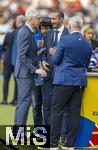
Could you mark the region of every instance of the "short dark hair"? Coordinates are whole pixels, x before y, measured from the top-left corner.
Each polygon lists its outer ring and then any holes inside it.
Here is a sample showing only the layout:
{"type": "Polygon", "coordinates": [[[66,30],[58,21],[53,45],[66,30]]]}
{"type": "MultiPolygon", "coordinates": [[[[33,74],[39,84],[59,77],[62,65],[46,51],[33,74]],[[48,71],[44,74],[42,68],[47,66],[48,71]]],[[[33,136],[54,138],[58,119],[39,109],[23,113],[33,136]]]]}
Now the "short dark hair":
{"type": "Polygon", "coordinates": [[[58,11],[56,12],[58,12],[58,16],[59,18],[63,18],[64,20],[64,13],[60,10],[58,11]]]}
{"type": "Polygon", "coordinates": [[[51,22],[51,19],[48,17],[41,17],[40,21],[43,22],[51,22]]]}
{"type": "Polygon", "coordinates": [[[64,18],[64,14],[63,11],[59,10],[61,9],[57,10],[59,9],[55,9],[51,11],[54,13],[58,13],[58,17],[61,18],[65,19],[64,18]]]}
{"type": "Polygon", "coordinates": [[[48,17],[42,17],[40,22],[40,26],[39,24],[40,28],[41,26],[46,27],[50,27],[51,28],[52,27],[51,23],[51,19],[48,17]]]}

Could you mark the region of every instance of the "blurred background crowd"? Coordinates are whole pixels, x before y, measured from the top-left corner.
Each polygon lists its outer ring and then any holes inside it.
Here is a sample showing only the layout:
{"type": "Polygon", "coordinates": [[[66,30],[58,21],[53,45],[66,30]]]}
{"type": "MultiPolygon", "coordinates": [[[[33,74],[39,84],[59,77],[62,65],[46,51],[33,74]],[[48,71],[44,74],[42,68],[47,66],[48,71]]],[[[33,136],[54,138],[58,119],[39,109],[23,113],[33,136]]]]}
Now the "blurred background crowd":
{"type": "Polygon", "coordinates": [[[83,16],[85,23],[90,23],[94,25],[97,33],[98,35],[98,13],[97,9],[98,5],[98,1],[96,0],[61,0],[41,0],[43,1],[37,0],[0,0],[0,45],[2,44],[4,37],[5,33],[11,29],[15,18],[16,18],[17,15],[24,14],[26,10],[29,6],[32,6],[32,8],[38,8],[42,16],[47,16],[51,10],[52,9],[57,8],[63,10],[64,13],[66,18],[70,17],[71,15],[75,14],[83,16]]]}
{"type": "Polygon", "coordinates": [[[63,10],[64,13],[66,18],[72,16],[74,14],[80,15],[83,16],[85,23],[90,23],[94,25],[98,35],[98,13],[97,9],[98,5],[98,0],[41,0],[43,1],[39,0],[0,0],[0,44],[2,43],[3,39],[3,34],[12,28],[12,26],[13,22],[17,15],[24,14],[26,10],[29,6],[32,6],[32,8],[38,8],[42,16],[47,16],[51,10],[52,9],[57,8],[63,10]]]}

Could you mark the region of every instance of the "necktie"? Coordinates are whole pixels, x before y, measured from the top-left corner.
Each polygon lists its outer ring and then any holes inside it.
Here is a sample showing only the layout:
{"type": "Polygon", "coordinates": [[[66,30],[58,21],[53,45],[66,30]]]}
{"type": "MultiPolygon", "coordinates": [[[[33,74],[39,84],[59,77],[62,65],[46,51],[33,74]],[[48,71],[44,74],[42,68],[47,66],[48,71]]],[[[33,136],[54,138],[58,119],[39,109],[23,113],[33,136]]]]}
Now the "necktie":
{"type": "Polygon", "coordinates": [[[53,46],[53,47],[57,47],[58,37],[58,35],[59,31],[57,30],[55,30],[54,33],[53,46]]]}

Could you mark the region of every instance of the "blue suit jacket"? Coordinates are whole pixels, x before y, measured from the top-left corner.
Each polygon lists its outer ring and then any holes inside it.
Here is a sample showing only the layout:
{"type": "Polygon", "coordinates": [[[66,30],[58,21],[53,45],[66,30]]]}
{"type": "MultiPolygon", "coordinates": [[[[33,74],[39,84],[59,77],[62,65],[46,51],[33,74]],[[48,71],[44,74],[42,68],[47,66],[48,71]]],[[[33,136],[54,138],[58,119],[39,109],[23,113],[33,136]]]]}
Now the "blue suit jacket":
{"type": "Polygon", "coordinates": [[[15,66],[17,57],[17,36],[19,31],[21,27],[18,28],[13,31],[14,33],[14,37],[12,49],[12,65],[15,66]]]}
{"type": "Polygon", "coordinates": [[[32,74],[34,75],[36,68],[37,63],[36,58],[36,48],[37,50],[36,43],[34,37],[34,35],[27,25],[24,25],[19,31],[17,39],[17,58],[15,68],[15,76],[18,78],[26,78],[33,77],[32,74]]]}
{"type": "Polygon", "coordinates": [[[8,32],[5,37],[2,47],[3,48],[2,51],[3,49],[2,53],[4,53],[4,64],[10,64],[11,65],[12,64],[11,60],[12,54],[12,49],[14,36],[14,32],[12,31],[13,32],[8,32]]]}
{"type": "Polygon", "coordinates": [[[81,33],[77,32],[75,32],[73,33],[68,35],[62,38],[58,45],[56,53],[52,56],[52,60],[53,64],[57,65],[56,70],[55,68],[55,73],[54,77],[53,84],[69,86],[86,86],[87,82],[86,75],[86,69],[88,66],[89,62],[92,52],[91,44],[85,39],[82,37],[81,33]]]}
{"type": "MultiPolygon", "coordinates": [[[[46,51],[45,55],[43,57],[43,61],[44,59],[47,63],[48,61],[49,67],[48,77],[45,79],[48,80],[52,81],[53,79],[54,72],[53,65],[51,59],[52,56],[49,52],[49,50],[52,46],[53,48],[53,41],[54,33],[54,29],[51,29],[51,30],[47,32],[45,39],[45,43],[46,51]]],[[[64,36],[68,34],[68,29],[66,28],[65,27],[61,35],[60,39],[64,36]]]]}

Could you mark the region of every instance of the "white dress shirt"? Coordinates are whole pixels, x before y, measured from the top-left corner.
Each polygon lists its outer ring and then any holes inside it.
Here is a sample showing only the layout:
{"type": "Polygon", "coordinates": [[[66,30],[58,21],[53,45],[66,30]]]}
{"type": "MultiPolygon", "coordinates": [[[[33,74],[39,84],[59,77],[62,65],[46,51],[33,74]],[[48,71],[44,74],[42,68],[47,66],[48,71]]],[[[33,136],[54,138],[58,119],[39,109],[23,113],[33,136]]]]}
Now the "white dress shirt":
{"type": "Polygon", "coordinates": [[[58,34],[58,42],[59,42],[61,35],[64,29],[64,25],[63,25],[57,30],[59,31],[58,34]]]}
{"type": "Polygon", "coordinates": [[[25,23],[26,25],[27,26],[28,26],[31,31],[34,32],[32,28],[29,24],[25,23]]]}

